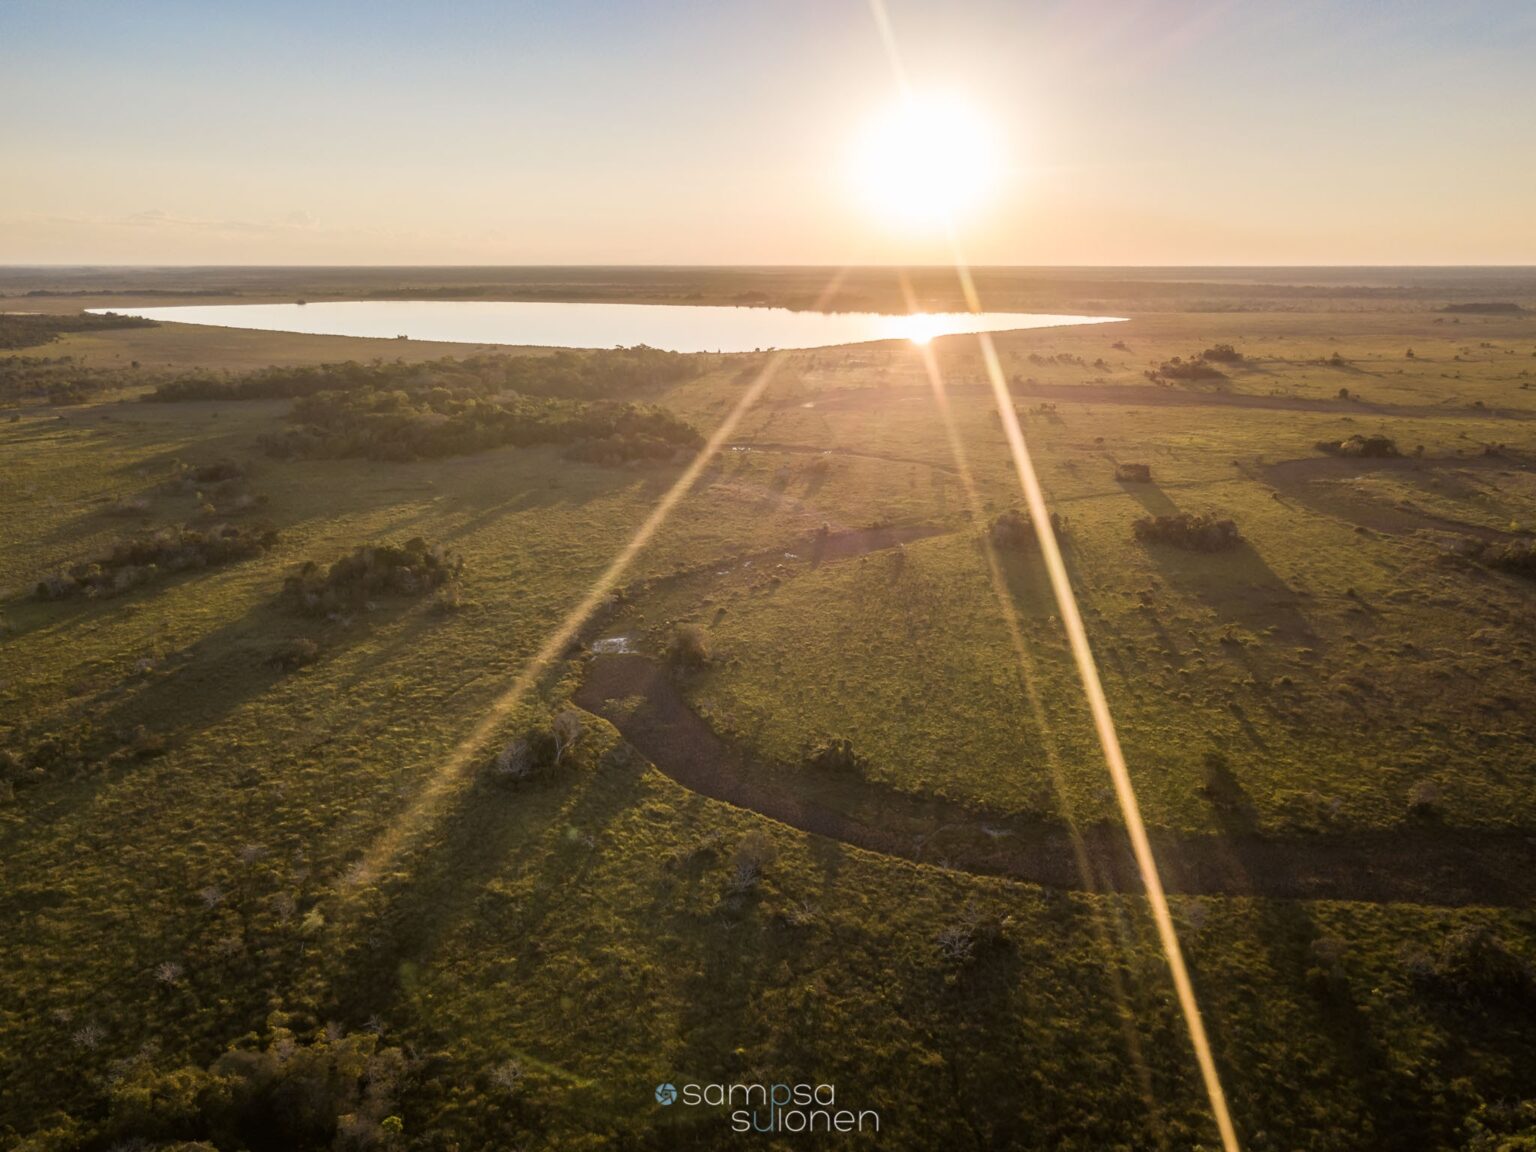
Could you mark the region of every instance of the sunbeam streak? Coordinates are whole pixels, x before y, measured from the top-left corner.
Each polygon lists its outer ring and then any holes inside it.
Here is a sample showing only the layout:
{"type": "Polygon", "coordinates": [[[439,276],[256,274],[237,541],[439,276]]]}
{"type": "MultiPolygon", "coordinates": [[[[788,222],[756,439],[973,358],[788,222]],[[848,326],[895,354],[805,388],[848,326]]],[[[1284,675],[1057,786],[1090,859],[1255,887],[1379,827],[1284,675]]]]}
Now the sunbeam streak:
{"type": "MultiPolygon", "coordinates": [[[[1104,690],[1033,463],[990,334],[980,333],[978,338],[988,378],[1026,504],[1044,558],[1053,591],[1112,782],[1200,1072],[1225,1152],[1239,1152],[1240,1146],[1198,1004],[1104,690]]],[[[909,98],[911,90],[894,30],[883,0],[868,0],[902,98],[909,98]]],[[[948,230],[955,268],[971,312],[981,312],[979,297],[951,221],[948,230]]]]}
{"type": "MultiPolygon", "coordinates": [[[[981,542],[993,591],[1018,664],[1021,684],[1032,720],[1041,738],[1045,758],[1071,840],[1075,862],[1085,891],[1098,891],[1097,875],[1076,821],[1060,755],[1038,687],[1038,670],[1024,638],[1018,613],[989,533],[985,529],[984,509],[954,417],[938,360],[932,348],[922,343],[918,348],[965,495],[973,524],[983,526],[981,542]]],[[[1165,1147],[1159,1108],[1118,966],[1108,965],[1108,978],[1122,1024],[1122,1034],[1144,1103],[1148,1110],[1158,1148],[1165,1147]]],[[[1115,936],[1096,914],[1090,918],[1100,942],[1107,952],[1115,946],[1115,936]]],[[[1113,909],[1104,909],[1104,918],[1118,928],[1120,943],[1129,947],[1128,937],[1113,909]]],[[[909,307],[914,303],[906,275],[901,276],[909,307]]]]}

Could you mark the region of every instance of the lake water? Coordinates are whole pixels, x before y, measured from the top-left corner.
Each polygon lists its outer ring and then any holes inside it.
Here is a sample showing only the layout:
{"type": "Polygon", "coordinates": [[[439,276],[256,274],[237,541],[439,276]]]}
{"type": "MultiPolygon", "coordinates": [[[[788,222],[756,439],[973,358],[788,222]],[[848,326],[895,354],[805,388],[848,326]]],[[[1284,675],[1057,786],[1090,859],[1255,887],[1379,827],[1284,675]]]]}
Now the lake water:
{"type": "Polygon", "coordinates": [[[443,301],[368,301],[92,309],[168,322],[311,334],[547,347],[596,348],[642,345],[678,352],[744,352],[774,348],[813,348],[893,339],[928,340],[938,336],[1111,322],[1117,317],[1013,313],[928,313],[905,315],[795,311],[779,308],[591,303],[443,301]]]}

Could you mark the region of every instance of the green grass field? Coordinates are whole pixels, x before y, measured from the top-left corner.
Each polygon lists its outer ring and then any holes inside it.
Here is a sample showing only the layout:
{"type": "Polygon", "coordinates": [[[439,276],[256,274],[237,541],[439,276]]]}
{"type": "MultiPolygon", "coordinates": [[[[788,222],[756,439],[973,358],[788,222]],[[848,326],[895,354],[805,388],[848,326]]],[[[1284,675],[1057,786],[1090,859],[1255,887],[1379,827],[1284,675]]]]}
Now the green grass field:
{"type": "MultiPolygon", "coordinates": [[[[284,428],[289,400],[141,403],[158,373],[466,354],[464,347],[167,327],[74,334],[20,354],[139,369],[132,384],[72,406],[19,399],[0,416],[0,1147],[21,1149],[374,1147],[435,1149],[762,1148],[713,1109],[657,1106],[657,1083],[834,1083],[841,1106],[879,1110],[883,1148],[1215,1148],[1217,1138],[1144,899],[1093,877],[1057,884],[1070,834],[1118,845],[1120,818],[1036,548],[1002,549],[990,578],[989,525],[1023,501],[973,338],[934,344],[965,460],[955,458],[917,348],[879,345],[795,353],[593,619],[479,746],[460,747],[682,473],[682,463],[588,464],[545,444],[412,461],[270,458],[257,438],[284,428]],[[278,541],[261,556],[162,576],[111,598],[38,598],[36,583],[147,528],[221,521],[221,495],[185,479],[185,467],[234,461],[251,504],[234,523],[271,525],[278,541]],[[300,565],[419,535],[464,557],[460,599],[390,596],[330,617],[296,614],[281,593],[300,565]],[[665,672],[718,792],[765,801],[728,804],[635,749],[677,716],[641,694],[577,707],[596,640],[618,637],[658,664],[685,624],[704,638],[703,666],[665,672]],[[515,736],[574,706],[583,735],[554,768],[516,782],[493,761],[515,736]],[[805,764],[807,748],[850,739],[861,767],[843,775],[805,764]],[[1026,662],[1014,651],[999,590],[1019,620],[1026,662]],[[302,668],[282,663],[297,640],[315,645],[302,668]],[[970,866],[995,848],[1010,868],[970,866]],[[823,834],[846,817],[868,834],[823,834]]],[[[1518,1148],[1536,1132],[1536,921],[1530,909],[1536,802],[1536,584],[1465,556],[1468,535],[1520,542],[1536,524],[1536,318],[1445,314],[1440,285],[1297,287],[1282,276],[1174,286],[1139,274],[1013,278],[992,273],[999,305],[1067,311],[1102,300],[1128,323],[1008,334],[996,340],[1096,652],[1245,1148],[1518,1148]],[[1135,537],[1138,517],[1207,511],[1235,520],[1243,542],[1229,552],[1189,552],[1135,537]],[[1216,383],[1154,383],[1146,371],[1224,343],[1246,358],[1216,383]],[[1354,435],[1391,437],[1402,457],[1341,459],[1318,450],[1354,435]],[[1151,483],[1117,481],[1125,462],[1149,463],[1151,483]]],[[[805,275],[757,273],[542,288],[578,298],[798,298],[805,275]]],[[[730,357],[650,398],[709,434],[764,361],[730,357]]],[[[70,311],[131,297],[7,298],[7,308],[70,311]]],[[[249,284],[231,300],[319,292],[297,279],[249,284]]]]}

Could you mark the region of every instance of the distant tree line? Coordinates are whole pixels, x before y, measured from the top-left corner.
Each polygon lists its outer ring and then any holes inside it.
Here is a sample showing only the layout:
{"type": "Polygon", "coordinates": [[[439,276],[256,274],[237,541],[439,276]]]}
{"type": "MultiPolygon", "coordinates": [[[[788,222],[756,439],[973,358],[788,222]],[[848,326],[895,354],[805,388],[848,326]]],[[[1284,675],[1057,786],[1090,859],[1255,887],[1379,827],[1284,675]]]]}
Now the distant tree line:
{"type": "Polygon", "coordinates": [[[294,398],[288,430],[261,438],[262,447],[272,456],[322,458],[355,457],[400,461],[465,454],[510,445],[564,444],[570,458],[611,465],[633,460],[669,460],[703,443],[696,429],[664,408],[629,401],[648,392],[694,376],[713,365],[713,359],[638,347],[589,353],[559,352],[538,356],[487,356],[412,364],[400,361],[269,368],[238,377],[188,375],[162,384],[144,399],[156,401],[294,398]]]}
{"type": "Polygon", "coordinates": [[[294,367],[274,366],[239,376],[189,375],[160,385],[144,399],[154,401],[283,399],[342,391],[404,391],[410,394],[441,388],[457,394],[486,398],[510,392],[533,396],[591,399],[635,398],[651,390],[692,378],[714,365],[713,356],[679,354],[638,346],[590,352],[557,351],[546,355],[487,355],[464,358],[445,358],[419,363],[374,361],[366,364],[353,361],[294,367]]]}
{"type": "Polygon", "coordinates": [[[108,313],[99,315],[82,312],[74,315],[58,315],[0,312],[0,349],[17,349],[47,344],[57,339],[60,334],[98,330],[157,326],[157,321],[108,313]]]}
{"type": "Polygon", "coordinates": [[[271,456],[323,458],[354,457],[398,461],[461,455],[509,445],[564,444],[570,458],[613,465],[630,460],[668,460],[703,443],[699,432],[664,408],[620,403],[597,403],[511,395],[495,398],[458,395],[438,387],[427,393],[354,391],[317,393],[297,401],[291,414],[292,428],[260,438],[263,447],[271,456]]]}

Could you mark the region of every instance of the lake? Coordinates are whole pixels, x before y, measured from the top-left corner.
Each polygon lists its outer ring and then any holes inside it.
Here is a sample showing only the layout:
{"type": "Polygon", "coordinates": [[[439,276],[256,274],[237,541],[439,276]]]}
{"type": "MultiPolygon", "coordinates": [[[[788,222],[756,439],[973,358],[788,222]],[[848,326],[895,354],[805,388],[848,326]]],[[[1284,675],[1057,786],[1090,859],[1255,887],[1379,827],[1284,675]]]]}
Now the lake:
{"type": "Polygon", "coordinates": [[[168,322],[294,333],[545,347],[596,348],[643,345],[676,352],[746,352],[776,348],[811,348],[896,339],[924,342],[937,336],[1114,322],[1118,317],[1017,313],[923,313],[908,315],[798,311],[779,308],[594,303],[446,301],[365,301],[92,309],[168,322]]]}

